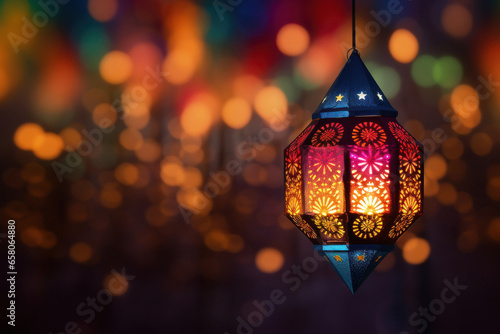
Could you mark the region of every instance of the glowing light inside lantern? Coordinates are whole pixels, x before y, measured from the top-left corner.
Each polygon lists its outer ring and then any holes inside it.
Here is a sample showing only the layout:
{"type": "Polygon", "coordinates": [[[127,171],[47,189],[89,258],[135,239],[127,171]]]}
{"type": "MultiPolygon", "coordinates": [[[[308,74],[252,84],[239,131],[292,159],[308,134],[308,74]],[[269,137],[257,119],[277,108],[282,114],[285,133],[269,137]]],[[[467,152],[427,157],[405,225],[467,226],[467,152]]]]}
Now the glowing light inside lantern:
{"type": "Polygon", "coordinates": [[[395,119],[397,113],[388,102],[362,62],[358,54],[354,52],[314,114],[312,123],[285,149],[285,215],[316,245],[315,249],[325,256],[353,292],[392,249],[397,238],[409,228],[422,213],[423,179],[422,172],[423,148],[395,119]]]}

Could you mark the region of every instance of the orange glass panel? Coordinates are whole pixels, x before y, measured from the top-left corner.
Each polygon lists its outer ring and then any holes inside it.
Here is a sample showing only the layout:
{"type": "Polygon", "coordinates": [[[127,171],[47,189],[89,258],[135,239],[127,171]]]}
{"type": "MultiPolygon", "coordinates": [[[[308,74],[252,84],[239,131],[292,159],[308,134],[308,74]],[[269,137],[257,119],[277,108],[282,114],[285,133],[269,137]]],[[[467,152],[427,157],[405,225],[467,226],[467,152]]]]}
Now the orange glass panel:
{"type": "Polygon", "coordinates": [[[305,210],[306,214],[310,214],[331,215],[345,212],[343,176],[344,172],[344,149],[338,146],[330,147],[317,147],[307,146],[304,150],[303,156],[304,164],[304,169],[308,171],[304,175],[304,190],[305,210]]]}
{"type": "Polygon", "coordinates": [[[351,201],[351,212],[369,215],[388,213],[390,209],[389,169],[390,153],[387,145],[382,146],[377,148],[370,145],[366,147],[350,147],[351,185],[351,191],[350,195],[351,201]]]}
{"type": "Polygon", "coordinates": [[[422,196],[421,192],[422,184],[421,166],[422,162],[422,155],[417,146],[410,142],[405,142],[400,146],[399,163],[400,186],[399,207],[399,212],[406,215],[419,216],[422,211],[422,196]]]}

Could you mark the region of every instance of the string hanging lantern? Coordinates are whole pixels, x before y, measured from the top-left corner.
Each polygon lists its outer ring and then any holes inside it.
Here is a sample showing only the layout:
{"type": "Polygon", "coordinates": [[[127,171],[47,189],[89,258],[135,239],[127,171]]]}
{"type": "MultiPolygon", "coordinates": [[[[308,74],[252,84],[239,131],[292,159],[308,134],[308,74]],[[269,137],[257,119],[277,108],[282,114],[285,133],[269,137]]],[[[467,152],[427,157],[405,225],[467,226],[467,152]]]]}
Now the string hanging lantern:
{"type": "Polygon", "coordinates": [[[395,241],[422,215],[423,183],[423,146],[396,121],[397,112],[391,105],[363,63],[355,46],[354,1],[353,2],[353,48],[348,60],[312,117],[312,121],[284,151],[285,169],[285,214],[306,236],[314,245],[314,249],[324,256],[354,294],[368,276],[393,248],[395,241]]]}

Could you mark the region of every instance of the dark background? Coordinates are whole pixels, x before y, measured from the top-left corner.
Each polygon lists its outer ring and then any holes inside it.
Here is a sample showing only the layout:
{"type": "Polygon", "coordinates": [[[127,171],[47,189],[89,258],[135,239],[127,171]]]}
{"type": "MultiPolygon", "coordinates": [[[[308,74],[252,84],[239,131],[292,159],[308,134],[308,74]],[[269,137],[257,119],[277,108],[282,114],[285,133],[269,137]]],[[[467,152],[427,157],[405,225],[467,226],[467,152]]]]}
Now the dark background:
{"type": "MultiPolygon", "coordinates": [[[[72,320],[82,333],[238,333],[239,318],[258,322],[257,328],[240,329],[240,333],[418,333],[478,333],[496,331],[499,308],[500,190],[499,124],[500,82],[500,3],[496,1],[389,1],[357,1],[358,48],[362,58],[399,114],[398,121],[424,144],[426,151],[424,216],[398,240],[395,251],[383,261],[354,296],[326,263],[314,260],[311,243],[283,216],[282,151],[304,127],[343,65],[351,37],[350,2],[314,0],[177,1],[129,0],[71,1],[48,8],[48,16],[37,1],[4,1],[0,2],[0,90],[2,171],[1,213],[3,234],[7,232],[7,219],[16,219],[17,237],[16,330],[6,326],[5,333],[61,333],[72,320]],[[104,119],[109,129],[81,160],[77,159],[60,181],[54,170],[54,162],[67,166],[68,154],[86,139],[82,131],[98,130],[104,119]],[[270,300],[275,289],[284,292],[269,318],[256,315],[254,301],[270,300]],[[467,288],[452,302],[439,309],[443,289],[455,279],[467,288]],[[42,26],[31,36],[23,35],[23,17],[42,26]],[[429,306],[438,308],[438,315],[425,322],[418,311],[429,306]],[[102,298],[92,319],[87,298],[102,298]],[[158,70],[169,74],[145,83],[144,78],[158,70]],[[300,276],[292,270],[300,265],[311,271],[300,276]],[[302,26],[295,30],[282,28],[291,22],[302,26]],[[285,35],[283,44],[275,42],[279,32],[285,35]]],[[[2,283],[6,278],[6,260],[2,260],[2,283]]],[[[0,238],[2,254],[6,254],[6,238],[0,238]]],[[[7,285],[2,284],[2,302],[6,302],[7,285]]]]}

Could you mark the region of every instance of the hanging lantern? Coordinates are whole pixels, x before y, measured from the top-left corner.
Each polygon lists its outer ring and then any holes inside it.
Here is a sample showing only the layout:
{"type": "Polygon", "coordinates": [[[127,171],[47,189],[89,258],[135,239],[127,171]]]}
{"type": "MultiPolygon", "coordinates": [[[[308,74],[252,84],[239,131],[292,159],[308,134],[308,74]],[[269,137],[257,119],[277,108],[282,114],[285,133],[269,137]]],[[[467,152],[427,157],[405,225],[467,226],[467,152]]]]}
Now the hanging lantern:
{"type": "Polygon", "coordinates": [[[423,146],[410,135],[396,120],[397,112],[388,101],[360,58],[358,51],[354,49],[347,62],[312,117],[312,121],[284,151],[285,167],[285,214],[307,237],[314,245],[314,249],[324,256],[350,289],[354,293],[373,270],[393,248],[397,238],[409,228],[422,213],[423,179],[423,146]]]}

